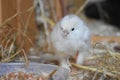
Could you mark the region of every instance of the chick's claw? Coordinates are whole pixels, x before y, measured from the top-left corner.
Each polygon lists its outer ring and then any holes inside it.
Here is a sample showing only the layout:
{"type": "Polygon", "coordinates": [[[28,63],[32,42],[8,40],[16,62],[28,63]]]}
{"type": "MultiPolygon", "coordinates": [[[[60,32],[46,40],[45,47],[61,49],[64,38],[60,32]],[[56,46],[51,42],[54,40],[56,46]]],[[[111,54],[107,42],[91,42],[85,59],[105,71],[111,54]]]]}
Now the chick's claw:
{"type": "Polygon", "coordinates": [[[67,59],[62,59],[60,62],[60,66],[67,69],[70,73],[71,71],[71,65],[69,61],[69,59],[65,58],[67,59]]]}

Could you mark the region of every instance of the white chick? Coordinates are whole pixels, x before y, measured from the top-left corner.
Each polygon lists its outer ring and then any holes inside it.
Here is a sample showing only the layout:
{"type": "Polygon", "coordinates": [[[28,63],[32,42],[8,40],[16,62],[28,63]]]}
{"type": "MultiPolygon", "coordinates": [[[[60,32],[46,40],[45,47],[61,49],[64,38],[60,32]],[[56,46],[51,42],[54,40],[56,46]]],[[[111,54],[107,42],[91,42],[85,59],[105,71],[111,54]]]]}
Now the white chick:
{"type": "Polygon", "coordinates": [[[88,28],[83,21],[84,20],[81,20],[78,16],[74,15],[69,15],[65,16],[60,22],[58,22],[51,33],[50,37],[51,39],[52,46],[54,47],[55,53],[59,58],[60,56],[59,60],[61,64],[62,67],[69,68],[69,66],[71,66],[69,62],[69,58],[72,56],[73,56],[78,52],[80,52],[78,56],[77,62],[78,64],[82,64],[87,56],[89,56],[88,50],[90,46],[90,32],[88,28]]]}

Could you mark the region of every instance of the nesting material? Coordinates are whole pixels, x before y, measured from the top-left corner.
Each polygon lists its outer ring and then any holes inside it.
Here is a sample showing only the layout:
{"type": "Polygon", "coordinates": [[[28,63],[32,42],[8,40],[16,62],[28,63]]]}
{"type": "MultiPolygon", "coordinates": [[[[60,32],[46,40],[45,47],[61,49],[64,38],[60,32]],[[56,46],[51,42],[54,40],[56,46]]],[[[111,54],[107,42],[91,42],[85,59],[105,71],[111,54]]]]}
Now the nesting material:
{"type": "Polygon", "coordinates": [[[102,79],[102,80],[106,79],[110,79],[119,80],[120,76],[119,78],[120,72],[120,66],[119,68],[120,62],[120,54],[119,52],[115,50],[115,47],[119,45],[119,44],[107,42],[108,43],[99,43],[99,46],[94,46],[94,49],[98,49],[95,51],[94,52],[95,55],[87,60],[86,62],[90,64],[86,65],[88,64],[83,65],[79,65],[74,63],[72,63],[73,67],[74,67],[78,70],[77,71],[72,73],[72,79],[74,74],[74,78],[78,77],[79,76],[78,75],[82,77],[80,77],[78,78],[80,79],[82,78],[84,80],[90,80],[88,79],[97,80],[102,79]],[[103,51],[100,55],[99,50],[104,50],[104,53],[103,51]],[[87,74],[87,77],[84,75],[83,74],[87,74]],[[80,75],[82,74],[82,76],[80,75]]]}

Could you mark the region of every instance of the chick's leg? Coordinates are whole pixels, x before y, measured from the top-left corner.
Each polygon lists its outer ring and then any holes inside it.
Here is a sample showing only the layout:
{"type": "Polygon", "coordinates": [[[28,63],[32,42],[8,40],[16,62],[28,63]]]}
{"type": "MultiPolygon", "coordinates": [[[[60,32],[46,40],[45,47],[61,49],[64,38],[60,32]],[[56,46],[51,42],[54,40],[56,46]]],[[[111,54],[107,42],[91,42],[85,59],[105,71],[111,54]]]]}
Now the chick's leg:
{"type": "Polygon", "coordinates": [[[84,60],[84,58],[83,54],[80,54],[79,52],[76,63],[79,64],[83,64],[84,60]]]}
{"type": "Polygon", "coordinates": [[[60,64],[62,68],[63,67],[69,70],[70,73],[71,69],[71,67],[70,69],[71,65],[69,59],[70,58],[63,58],[60,60],[60,64]]]}
{"type": "Polygon", "coordinates": [[[86,52],[81,52],[78,54],[77,61],[76,60],[77,64],[84,64],[85,60],[88,60],[86,59],[92,56],[89,52],[85,51],[86,52]]]}

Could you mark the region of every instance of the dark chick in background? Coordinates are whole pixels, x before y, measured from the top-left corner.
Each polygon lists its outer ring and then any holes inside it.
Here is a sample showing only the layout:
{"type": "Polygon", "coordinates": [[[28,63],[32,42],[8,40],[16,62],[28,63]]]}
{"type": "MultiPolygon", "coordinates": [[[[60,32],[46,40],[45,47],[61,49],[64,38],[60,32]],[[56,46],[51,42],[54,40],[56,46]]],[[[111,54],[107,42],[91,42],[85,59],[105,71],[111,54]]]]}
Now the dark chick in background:
{"type": "Polygon", "coordinates": [[[104,22],[115,26],[119,28],[120,30],[120,0],[103,0],[99,1],[101,0],[97,1],[98,0],[90,2],[89,2],[87,6],[85,7],[84,12],[87,17],[95,19],[100,20],[104,22]]]}

